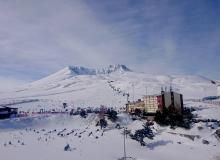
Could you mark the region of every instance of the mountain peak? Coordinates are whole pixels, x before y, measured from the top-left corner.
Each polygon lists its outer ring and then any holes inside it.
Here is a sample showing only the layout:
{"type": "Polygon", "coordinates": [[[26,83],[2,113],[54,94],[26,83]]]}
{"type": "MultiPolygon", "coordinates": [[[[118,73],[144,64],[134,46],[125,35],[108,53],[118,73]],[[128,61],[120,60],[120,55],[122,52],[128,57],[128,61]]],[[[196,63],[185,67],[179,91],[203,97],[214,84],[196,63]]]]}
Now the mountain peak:
{"type": "Polygon", "coordinates": [[[95,70],[94,69],[90,69],[85,67],[79,66],[70,66],[66,67],[67,71],[68,69],[70,73],[74,75],[94,75],[95,74],[95,70]]]}
{"type": "Polygon", "coordinates": [[[64,72],[68,74],[75,75],[87,75],[104,74],[109,74],[115,72],[121,72],[119,73],[125,72],[132,71],[124,65],[118,64],[116,65],[110,65],[107,67],[99,69],[94,69],[88,68],[81,66],[69,66],[64,68],[63,71],[64,72]]]}
{"type": "Polygon", "coordinates": [[[116,65],[110,65],[107,67],[100,70],[98,71],[103,74],[108,74],[114,72],[126,72],[131,71],[129,68],[124,65],[118,64],[116,65]]]}
{"type": "Polygon", "coordinates": [[[109,69],[112,69],[114,71],[118,70],[123,71],[131,71],[127,66],[119,64],[115,65],[109,65],[109,69]]]}

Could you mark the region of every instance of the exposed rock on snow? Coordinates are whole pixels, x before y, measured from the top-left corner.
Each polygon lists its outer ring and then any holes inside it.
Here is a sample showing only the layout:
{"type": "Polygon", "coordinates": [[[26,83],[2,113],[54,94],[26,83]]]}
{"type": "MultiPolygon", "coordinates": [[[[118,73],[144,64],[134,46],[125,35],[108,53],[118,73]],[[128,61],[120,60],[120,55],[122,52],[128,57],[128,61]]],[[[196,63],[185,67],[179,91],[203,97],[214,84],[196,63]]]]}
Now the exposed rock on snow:
{"type": "Polygon", "coordinates": [[[205,141],[203,138],[202,143],[208,145],[210,142],[206,140],[205,141]]]}
{"type": "Polygon", "coordinates": [[[220,140],[220,129],[217,129],[215,132],[215,134],[218,140],[220,140]]]}
{"type": "Polygon", "coordinates": [[[68,144],[64,147],[64,151],[71,151],[70,145],[68,144]]]}

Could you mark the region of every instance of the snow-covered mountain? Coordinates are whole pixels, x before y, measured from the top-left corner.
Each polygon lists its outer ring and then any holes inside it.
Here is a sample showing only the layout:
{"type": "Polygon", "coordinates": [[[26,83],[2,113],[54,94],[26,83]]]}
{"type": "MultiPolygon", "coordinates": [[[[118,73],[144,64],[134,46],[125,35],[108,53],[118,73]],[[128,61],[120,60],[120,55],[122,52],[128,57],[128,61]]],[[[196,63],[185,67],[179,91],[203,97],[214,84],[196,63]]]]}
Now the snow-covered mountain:
{"type": "MultiPolygon", "coordinates": [[[[9,104],[19,108],[19,111],[25,111],[28,116],[4,120],[0,121],[0,152],[2,159],[20,159],[24,160],[31,159],[35,160],[39,159],[39,154],[41,159],[65,159],[69,160],[74,158],[79,160],[92,159],[100,160],[101,159],[112,160],[119,159],[123,153],[123,129],[115,129],[116,123],[134,133],[137,129],[142,129],[146,120],[137,120],[133,121],[129,115],[122,113],[118,113],[118,119],[115,123],[108,120],[108,124],[107,128],[103,129],[96,125],[100,117],[93,113],[88,115],[87,118],[82,118],[78,115],[74,116],[67,114],[35,114],[41,110],[50,111],[53,109],[64,112],[62,102],[68,102],[68,109],[79,107],[100,107],[101,104],[111,107],[120,107],[125,105],[127,97],[125,93],[130,93],[130,100],[140,98],[145,94],[155,94],[160,93],[162,87],[169,89],[170,85],[177,91],[183,93],[184,98],[198,98],[216,94],[216,85],[212,83],[209,79],[201,76],[189,75],[155,75],[135,72],[122,65],[112,65],[103,69],[90,69],[83,67],[67,67],[47,77],[4,93],[0,93],[0,104],[9,104]],[[67,143],[70,147],[70,151],[63,151],[67,143]]],[[[219,129],[219,125],[214,122],[204,123],[195,123],[190,130],[179,128],[173,129],[168,126],[160,126],[156,123],[151,127],[155,135],[154,139],[144,139],[146,146],[140,146],[140,144],[127,136],[126,141],[126,147],[128,156],[133,157],[137,160],[144,160],[148,159],[155,160],[161,159],[162,156],[164,160],[177,159],[183,160],[188,159],[213,160],[219,160],[219,149],[220,145],[218,139],[214,136],[214,132],[219,129]]],[[[201,102],[184,101],[186,107],[192,107],[196,110],[192,113],[197,115],[199,119],[215,119],[219,120],[220,108],[217,106],[201,102]]]]}
{"type": "Polygon", "coordinates": [[[99,69],[94,69],[88,68],[81,66],[70,66],[66,67],[63,69],[57,72],[42,79],[35,82],[44,82],[49,83],[53,81],[61,81],[65,79],[68,79],[72,77],[84,75],[90,76],[88,75],[105,75],[113,73],[118,73],[131,72],[131,70],[124,65],[119,65],[119,64],[117,65],[110,65],[107,67],[99,69]]]}
{"type": "Polygon", "coordinates": [[[119,72],[123,73],[121,72],[132,71],[129,69],[124,65],[119,65],[119,64],[117,65],[109,65],[108,67],[100,69],[96,69],[86,68],[82,66],[71,66],[65,67],[65,68],[50,76],[48,77],[54,76],[52,77],[65,75],[63,74],[73,76],[82,75],[90,75],[105,74],[109,74],[115,72],[119,72]]]}
{"type": "Polygon", "coordinates": [[[82,67],[69,66],[57,72],[42,79],[1,94],[0,102],[4,102],[8,100],[27,99],[41,99],[67,101],[71,101],[77,106],[85,105],[90,106],[99,106],[100,104],[117,106],[119,107],[123,106],[126,102],[127,97],[125,95],[126,93],[130,93],[130,98],[136,100],[140,98],[145,94],[156,94],[160,93],[162,87],[169,89],[171,85],[174,90],[183,94],[184,98],[200,98],[216,94],[216,87],[209,79],[202,76],[190,75],[157,75],[141,73],[132,71],[124,65],[112,65],[101,69],[93,69],[82,67]]]}

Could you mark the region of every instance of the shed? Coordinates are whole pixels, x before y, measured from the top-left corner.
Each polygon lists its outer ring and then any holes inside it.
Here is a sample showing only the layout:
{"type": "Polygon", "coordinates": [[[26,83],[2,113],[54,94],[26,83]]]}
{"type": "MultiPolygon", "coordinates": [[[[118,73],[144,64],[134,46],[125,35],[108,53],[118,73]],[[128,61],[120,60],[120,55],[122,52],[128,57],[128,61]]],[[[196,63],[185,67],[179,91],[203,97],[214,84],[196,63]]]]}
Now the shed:
{"type": "Polygon", "coordinates": [[[17,113],[18,113],[18,109],[16,108],[9,107],[5,106],[0,106],[0,119],[4,119],[14,117],[16,117],[17,113]]]}

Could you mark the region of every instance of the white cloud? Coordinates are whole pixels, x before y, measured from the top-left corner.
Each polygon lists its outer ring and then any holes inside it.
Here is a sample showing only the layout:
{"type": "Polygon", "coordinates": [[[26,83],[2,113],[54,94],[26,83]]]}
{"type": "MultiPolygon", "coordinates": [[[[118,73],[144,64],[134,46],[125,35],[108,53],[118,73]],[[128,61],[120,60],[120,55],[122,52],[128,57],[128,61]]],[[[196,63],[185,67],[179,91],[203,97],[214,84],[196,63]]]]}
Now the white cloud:
{"type": "MultiPolygon", "coordinates": [[[[134,67],[135,69],[148,72],[145,68],[151,68],[150,72],[158,72],[170,74],[170,72],[177,72],[181,71],[190,73],[203,71],[203,66],[200,64],[206,64],[207,70],[210,70],[209,65],[219,45],[219,27],[209,30],[209,23],[205,23],[199,22],[199,18],[206,19],[212,19],[206,16],[206,5],[198,4],[191,2],[186,2],[172,3],[168,0],[162,1],[140,1],[131,3],[128,1],[102,1],[97,0],[93,1],[85,0],[22,0],[8,1],[0,0],[0,76],[8,75],[16,77],[28,76],[34,79],[41,77],[56,71],[68,65],[81,65],[91,67],[99,67],[105,65],[119,63],[134,67]],[[204,56],[206,58],[200,63],[196,62],[198,57],[204,56]],[[207,27],[207,30],[200,33],[198,28],[203,26],[207,27]],[[188,10],[188,6],[194,7],[194,10],[188,10]],[[204,13],[202,16],[197,13],[204,13]],[[186,16],[190,13],[192,16],[186,16]]],[[[213,65],[217,65],[217,60],[213,65]]]]}
{"type": "Polygon", "coordinates": [[[85,65],[94,66],[112,63],[118,63],[122,61],[126,62],[133,57],[134,49],[130,46],[122,39],[117,38],[117,33],[112,33],[106,25],[97,20],[93,12],[86,4],[81,1],[68,1],[66,0],[61,2],[57,0],[50,1],[50,0],[40,2],[23,0],[14,2],[7,1],[0,1],[0,22],[1,20],[0,30],[5,36],[0,39],[0,44],[1,50],[0,59],[2,59],[1,67],[11,69],[15,67],[21,70],[26,70],[43,69],[51,71],[70,64],[77,65],[85,65]],[[5,5],[9,7],[4,9],[5,5]]]}

